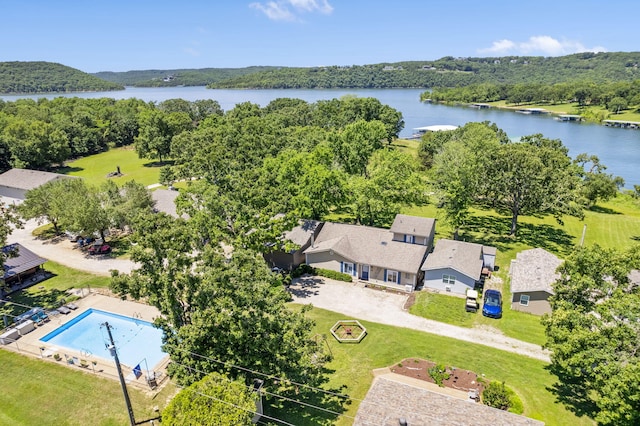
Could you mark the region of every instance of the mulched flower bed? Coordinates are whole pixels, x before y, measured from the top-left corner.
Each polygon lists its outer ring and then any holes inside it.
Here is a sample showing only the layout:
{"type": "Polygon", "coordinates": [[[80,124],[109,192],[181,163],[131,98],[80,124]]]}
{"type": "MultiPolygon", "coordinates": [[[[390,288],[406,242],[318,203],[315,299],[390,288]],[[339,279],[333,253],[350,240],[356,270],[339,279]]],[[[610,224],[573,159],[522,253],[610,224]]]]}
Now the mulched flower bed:
{"type": "MultiPolygon", "coordinates": [[[[449,379],[443,380],[442,384],[446,387],[464,391],[477,390],[479,396],[484,388],[483,384],[478,382],[478,377],[476,373],[466,370],[456,368],[448,365],[445,372],[449,373],[449,379]]],[[[434,362],[421,359],[411,358],[404,360],[390,368],[391,372],[413,378],[435,383],[429,374],[428,369],[436,365],[434,362]]]]}

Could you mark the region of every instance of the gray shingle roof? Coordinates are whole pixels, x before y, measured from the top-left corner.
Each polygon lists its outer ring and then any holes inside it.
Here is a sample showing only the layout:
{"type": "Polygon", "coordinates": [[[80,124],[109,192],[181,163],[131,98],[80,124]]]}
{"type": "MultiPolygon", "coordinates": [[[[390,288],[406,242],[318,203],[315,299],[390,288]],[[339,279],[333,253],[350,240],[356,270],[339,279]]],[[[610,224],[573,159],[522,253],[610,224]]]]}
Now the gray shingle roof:
{"type": "Polygon", "coordinates": [[[4,260],[4,274],[3,278],[6,279],[20,274],[33,268],[41,265],[45,263],[47,259],[40,257],[34,253],[18,243],[14,243],[3,247],[2,250],[6,252],[13,251],[18,255],[15,257],[10,257],[4,260]]]}
{"type": "Polygon", "coordinates": [[[487,247],[489,251],[495,253],[495,248],[473,243],[444,239],[438,240],[432,253],[428,255],[421,270],[434,270],[446,268],[450,268],[460,272],[476,280],[480,279],[483,266],[483,250],[487,247]]]}
{"type": "Polygon", "coordinates": [[[24,190],[29,190],[34,189],[48,182],[62,177],[65,178],[70,178],[72,177],[60,174],[34,170],[24,169],[18,169],[14,168],[0,175],[0,186],[2,186],[24,190]]]}
{"type": "Polygon", "coordinates": [[[428,246],[406,243],[392,240],[394,234],[389,230],[372,227],[326,222],[316,238],[314,245],[305,250],[305,253],[325,252],[330,250],[356,263],[365,264],[405,272],[416,273],[419,269],[428,246]]]}
{"type": "Polygon", "coordinates": [[[515,259],[511,264],[510,274],[511,276],[511,293],[531,291],[543,291],[554,295],[552,285],[559,277],[555,270],[564,262],[556,256],[541,248],[528,249],[517,254],[515,259]]]}
{"type": "Polygon", "coordinates": [[[373,425],[388,426],[397,426],[400,418],[404,418],[409,426],[464,426],[468,425],[489,426],[498,425],[523,426],[544,425],[543,422],[477,403],[467,401],[382,377],[377,377],[365,398],[360,405],[354,421],[354,426],[369,426],[373,425]]]}
{"type": "Polygon", "coordinates": [[[413,235],[425,237],[429,237],[433,234],[435,223],[435,219],[397,214],[390,230],[394,233],[413,235]]]}
{"type": "Polygon", "coordinates": [[[298,245],[301,246],[305,245],[309,240],[313,234],[316,229],[322,222],[313,220],[301,220],[298,226],[294,227],[292,230],[285,233],[285,238],[298,245]]]}

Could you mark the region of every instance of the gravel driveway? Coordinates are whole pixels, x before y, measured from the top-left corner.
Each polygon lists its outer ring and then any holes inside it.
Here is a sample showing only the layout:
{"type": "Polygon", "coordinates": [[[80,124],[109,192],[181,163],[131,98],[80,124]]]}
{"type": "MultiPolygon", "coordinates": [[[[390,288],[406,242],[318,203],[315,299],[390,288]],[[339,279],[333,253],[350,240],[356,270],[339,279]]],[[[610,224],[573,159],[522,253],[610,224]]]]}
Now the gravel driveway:
{"type": "Polygon", "coordinates": [[[455,326],[419,317],[408,313],[403,308],[408,296],[370,289],[354,283],[346,283],[318,277],[303,277],[295,280],[290,287],[290,291],[296,303],[311,304],[316,307],[340,313],[350,317],[394,326],[403,327],[487,346],[549,362],[549,352],[537,345],[517,340],[503,335],[496,331],[476,328],[467,328],[455,326]]]}
{"type": "Polygon", "coordinates": [[[78,249],[76,245],[68,240],[67,238],[61,237],[50,240],[43,240],[35,238],[32,234],[33,230],[39,226],[35,220],[27,221],[23,229],[14,229],[12,233],[7,240],[8,243],[19,243],[43,258],[54,261],[68,267],[99,275],[110,276],[110,270],[115,269],[125,273],[129,272],[136,266],[132,261],[124,259],[117,259],[101,255],[91,256],[78,249]]]}

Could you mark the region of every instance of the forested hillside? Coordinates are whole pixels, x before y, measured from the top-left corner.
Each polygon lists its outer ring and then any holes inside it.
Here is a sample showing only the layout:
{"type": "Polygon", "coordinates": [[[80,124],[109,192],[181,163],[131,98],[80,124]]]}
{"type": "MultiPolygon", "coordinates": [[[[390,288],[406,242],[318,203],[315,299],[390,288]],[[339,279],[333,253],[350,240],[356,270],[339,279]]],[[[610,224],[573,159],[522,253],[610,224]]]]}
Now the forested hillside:
{"type": "Polygon", "coordinates": [[[612,81],[629,81],[640,78],[640,52],[594,53],[589,52],[559,57],[519,57],[461,58],[445,57],[435,61],[418,61],[358,66],[337,66],[306,68],[282,68],[244,75],[211,84],[210,88],[370,88],[453,87],[484,83],[533,83],[550,84],[574,81],[590,81],[598,83],[612,81]]]}
{"type": "Polygon", "coordinates": [[[243,75],[275,69],[275,67],[266,67],[254,66],[256,67],[236,68],[216,68],[194,69],[152,70],[137,70],[122,72],[113,72],[107,71],[95,73],[93,75],[102,79],[127,86],[144,87],[199,86],[203,86],[243,75]]]}
{"type": "Polygon", "coordinates": [[[122,85],[104,80],[70,67],[55,63],[45,62],[0,62],[0,93],[6,94],[67,92],[100,91],[120,90],[125,89],[122,85]]]}

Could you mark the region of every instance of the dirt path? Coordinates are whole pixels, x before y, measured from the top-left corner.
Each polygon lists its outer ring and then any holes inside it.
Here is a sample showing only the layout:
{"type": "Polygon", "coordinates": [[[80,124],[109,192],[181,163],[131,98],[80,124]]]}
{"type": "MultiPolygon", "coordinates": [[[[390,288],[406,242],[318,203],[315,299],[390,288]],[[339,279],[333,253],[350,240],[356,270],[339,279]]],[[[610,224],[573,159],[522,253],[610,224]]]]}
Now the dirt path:
{"type": "Polygon", "coordinates": [[[341,313],[349,317],[390,325],[413,329],[465,341],[484,345],[548,362],[550,362],[549,353],[537,345],[517,340],[503,335],[496,331],[476,328],[467,328],[455,326],[419,317],[408,313],[403,307],[407,299],[407,295],[396,294],[365,288],[359,285],[314,277],[304,277],[294,281],[290,288],[291,293],[295,302],[303,304],[313,304],[313,306],[341,313]]]}
{"type": "Polygon", "coordinates": [[[62,237],[51,240],[41,240],[36,238],[31,234],[38,225],[34,220],[30,220],[25,224],[24,229],[14,229],[8,239],[8,243],[19,243],[30,250],[42,257],[56,262],[68,267],[99,275],[110,276],[110,270],[115,269],[127,273],[131,271],[136,265],[131,261],[123,259],[116,259],[101,255],[91,256],[81,251],[72,243],[66,238],[62,237]]]}

